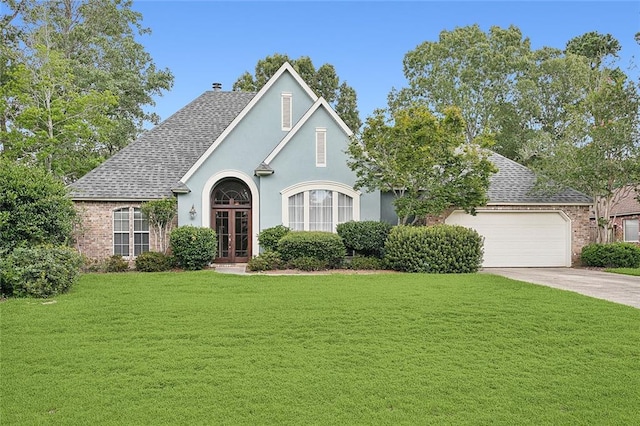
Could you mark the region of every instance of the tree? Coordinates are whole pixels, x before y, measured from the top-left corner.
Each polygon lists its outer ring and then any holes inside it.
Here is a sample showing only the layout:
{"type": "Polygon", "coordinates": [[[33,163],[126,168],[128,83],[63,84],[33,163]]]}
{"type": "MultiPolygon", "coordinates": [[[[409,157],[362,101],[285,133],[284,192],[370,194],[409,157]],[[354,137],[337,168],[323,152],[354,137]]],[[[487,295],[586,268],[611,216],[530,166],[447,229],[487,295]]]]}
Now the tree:
{"type": "Polygon", "coordinates": [[[539,187],[553,189],[565,186],[570,186],[594,198],[594,211],[598,226],[597,242],[610,242],[612,225],[610,212],[619,198],[619,192],[640,186],[640,141],[638,137],[640,103],[636,86],[624,78],[614,78],[618,74],[611,70],[602,70],[594,69],[591,76],[590,89],[582,101],[571,111],[566,132],[558,138],[548,140],[544,146],[540,146],[536,153],[536,160],[532,165],[540,174],[539,187]]]}
{"type": "Polygon", "coordinates": [[[40,148],[29,140],[42,129],[29,127],[37,122],[20,116],[34,106],[43,108],[43,85],[26,93],[20,88],[42,81],[45,75],[54,76],[54,84],[62,79],[64,83],[51,88],[51,100],[55,99],[61,116],[50,124],[54,135],[70,134],[67,116],[70,110],[75,129],[84,127],[85,131],[72,133],[79,143],[75,153],[66,149],[51,149],[54,154],[51,163],[66,163],[65,156],[70,155],[77,157],[67,166],[51,170],[68,181],[73,181],[100,162],[112,155],[138,136],[146,122],[158,123],[159,117],[145,111],[146,106],[154,105],[153,96],[171,88],[174,78],[168,70],[158,70],[150,56],[136,40],[136,36],[148,34],[149,30],[141,25],[142,16],[131,9],[132,1],[90,0],[58,0],[43,2],[32,0],[11,1],[6,2],[6,14],[2,15],[2,41],[16,40],[3,48],[1,67],[9,71],[0,76],[3,81],[0,104],[0,139],[5,155],[20,161],[43,164],[40,160],[49,157],[48,149],[59,142],[63,147],[67,141],[49,137],[47,148],[40,148]],[[79,98],[88,103],[86,111],[75,111],[79,98]],[[105,117],[101,122],[96,121],[97,115],[105,117]]]}
{"type": "Polygon", "coordinates": [[[592,69],[600,68],[601,65],[608,56],[616,57],[621,48],[620,42],[610,34],[603,34],[593,31],[571,39],[567,42],[565,52],[580,55],[588,58],[592,69]]]}
{"type": "Polygon", "coordinates": [[[491,144],[491,138],[486,136],[474,139],[473,143],[466,143],[464,119],[458,108],[445,109],[443,118],[436,118],[425,105],[392,111],[377,110],[367,119],[361,135],[353,138],[348,148],[350,168],[356,172],[357,178],[355,187],[392,192],[395,198],[394,205],[401,224],[415,223],[429,215],[438,216],[451,208],[461,208],[473,214],[476,207],[486,204],[490,175],[497,170],[488,159],[488,152],[485,148],[491,144]]]}
{"type": "Polygon", "coordinates": [[[405,55],[403,63],[405,76],[408,81],[409,87],[390,93],[390,104],[392,108],[403,108],[415,104],[426,105],[441,116],[449,106],[459,107],[465,122],[465,137],[468,144],[484,132],[499,133],[497,116],[501,113],[501,108],[513,99],[516,81],[528,68],[531,52],[529,38],[523,38],[521,31],[514,26],[504,29],[495,26],[490,28],[488,33],[483,32],[478,25],[474,25],[441,32],[437,42],[426,41],[405,55]]]}
{"type": "Polygon", "coordinates": [[[145,202],[141,204],[141,212],[146,216],[153,230],[159,244],[160,253],[166,253],[168,246],[168,239],[173,227],[174,219],[177,213],[177,199],[173,197],[145,202]]]}
{"type": "Polygon", "coordinates": [[[0,258],[18,246],[34,246],[40,244],[51,244],[56,245],[65,244],[70,240],[75,216],[75,210],[72,202],[67,196],[67,192],[64,184],[41,169],[31,168],[0,158],[0,258]]]}
{"type": "Polygon", "coordinates": [[[354,132],[358,130],[362,124],[357,108],[357,96],[355,90],[345,82],[341,83],[333,65],[325,64],[316,69],[309,57],[303,56],[297,59],[291,59],[285,54],[276,53],[258,61],[253,75],[247,71],[240,76],[233,85],[233,90],[241,91],[256,92],[260,90],[285,62],[289,62],[302,78],[316,94],[322,97],[333,106],[337,113],[354,132]]]}

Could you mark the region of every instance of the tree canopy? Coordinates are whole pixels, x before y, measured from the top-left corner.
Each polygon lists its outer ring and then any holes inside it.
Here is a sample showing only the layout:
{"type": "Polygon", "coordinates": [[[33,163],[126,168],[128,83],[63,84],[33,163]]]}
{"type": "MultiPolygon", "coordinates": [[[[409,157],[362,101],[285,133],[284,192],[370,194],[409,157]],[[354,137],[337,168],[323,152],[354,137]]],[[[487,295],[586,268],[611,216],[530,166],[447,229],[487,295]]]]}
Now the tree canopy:
{"type": "Polygon", "coordinates": [[[333,65],[325,63],[316,69],[309,57],[303,56],[297,59],[291,59],[285,54],[276,53],[261,59],[257,62],[253,75],[247,71],[241,75],[233,85],[233,90],[255,92],[260,90],[285,62],[289,62],[302,78],[316,94],[322,97],[333,107],[349,128],[356,132],[362,125],[357,108],[357,96],[355,90],[344,81],[341,83],[333,65]]]}
{"type": "Polygon", "coordinates": [[[142,15],[133,10],[131,1],[89,0],[60,0],[41,2],[34,0],[7,0],[0,20],[1,29],[0,72],[0,141],[3,156],[20,162],[41,166],[68,182],[75,180],[132,141],[142,130],[145,122],[158,123],[159,117],[146,111],[146,107],[154,105],[153,96],[171,88],[174,78],[168,69],[160,70],[136,38],[151,32],[141,24],[142,15]]]}
{"type": "Polygon", "coordinates": [[[415,106],[393,111],[377,110],[366,121],[361,135],[353,138],[348,148],[350,159],[348,163],[357,176],[355,187],[389,192],[395,195],[394,205],[401,224],[415,223],[430,215],[438,216],[450,208],[461,208],[474,214],[476,206],[486,205],[489,179],[495,168],[488,158],[489,152],[485,149],[493,141],[488,137],[476,138],[473,143],[465,143],[465,123],[458,108],[447,108],[442,118],[435,117],[426,106],[415,106]]]}

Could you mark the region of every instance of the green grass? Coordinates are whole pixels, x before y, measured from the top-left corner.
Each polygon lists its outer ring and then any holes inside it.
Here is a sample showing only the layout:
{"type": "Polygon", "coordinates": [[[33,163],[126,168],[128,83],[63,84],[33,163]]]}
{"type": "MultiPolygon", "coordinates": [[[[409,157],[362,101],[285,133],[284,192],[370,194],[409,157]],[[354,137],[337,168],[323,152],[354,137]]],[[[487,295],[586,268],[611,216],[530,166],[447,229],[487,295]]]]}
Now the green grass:
{"type": "Polygon", "coordinates": [[[0,424],[339,424],[640,424],[640,310],[541,286],[531,285],[489,275],[438,276],[414,274],[299,276],[232,276],[203,271],[191,273],[125,274],[84,275],[71,292],[47,303],[34,299],[13,299],[1,303],[0,424]]]}
{"type": "Polygon", "coordinates": [[[606,272],[609,272],[621,274],[636,276],[640,276],[640,268],[608,268],[610,269],[605,269],[606,272]]]}

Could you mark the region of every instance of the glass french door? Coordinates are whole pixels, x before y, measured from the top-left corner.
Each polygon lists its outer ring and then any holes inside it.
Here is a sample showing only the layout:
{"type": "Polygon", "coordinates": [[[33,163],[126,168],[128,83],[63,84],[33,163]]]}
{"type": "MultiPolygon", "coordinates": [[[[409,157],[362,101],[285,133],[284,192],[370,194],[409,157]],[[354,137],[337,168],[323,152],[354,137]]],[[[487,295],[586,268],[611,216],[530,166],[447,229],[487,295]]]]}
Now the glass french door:
{"type": "Polygon", "coordinates": [[[218,252],[216,262],[241,263],[247,262],[251,256],[251,209],[220,209],[214,208],[212,212],[212,227],[216,232],[218,240],[218,252]]]}

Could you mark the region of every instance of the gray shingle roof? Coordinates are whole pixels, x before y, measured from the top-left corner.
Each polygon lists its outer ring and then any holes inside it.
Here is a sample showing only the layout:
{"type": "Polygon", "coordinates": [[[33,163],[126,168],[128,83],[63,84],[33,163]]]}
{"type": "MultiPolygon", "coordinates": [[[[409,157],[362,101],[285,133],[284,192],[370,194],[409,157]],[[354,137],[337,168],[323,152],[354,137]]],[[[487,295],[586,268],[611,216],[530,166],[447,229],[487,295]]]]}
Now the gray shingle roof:
{"type": "Polygon", "coordinates": [[[160,124],[142,135],[104,163],[74,183],[70,185],[72,199],[94,198],[103,199],[153,199],[171,195],[171,189],[181,189],[179,180],[251,100],[256,93],[209,91],[203,94],[160,124]]]}
{"type": "Polygon", "coordinates": [[[536,181],[536,175],[532,170],[516,162],[496,153],[491,153],[490,160],[500,170],[490,178],[490,185],[488,193],[489,199],[489,204],[508,204],[512,203],[535,204],[582,204],[587,205],[591,204],[591,198],[575,190],[569,188],[553,195],[536,193],[532,191],[536,181]]]}

